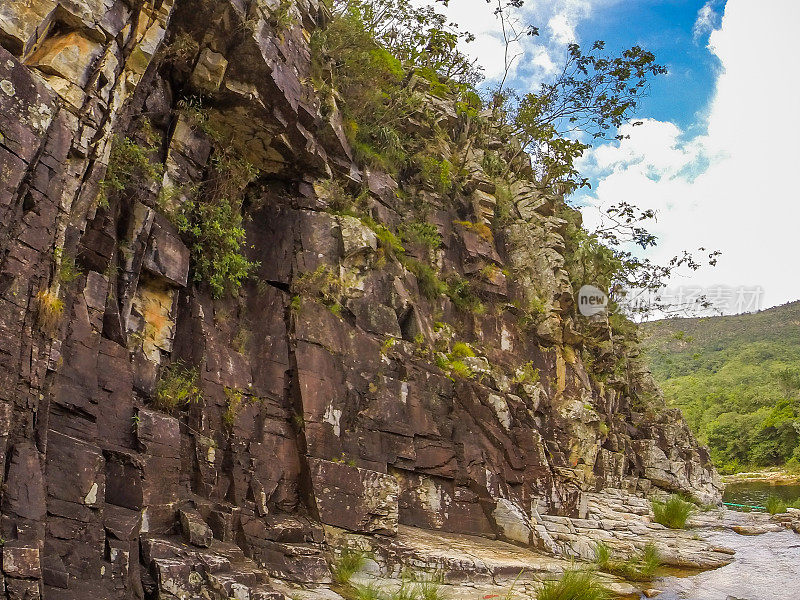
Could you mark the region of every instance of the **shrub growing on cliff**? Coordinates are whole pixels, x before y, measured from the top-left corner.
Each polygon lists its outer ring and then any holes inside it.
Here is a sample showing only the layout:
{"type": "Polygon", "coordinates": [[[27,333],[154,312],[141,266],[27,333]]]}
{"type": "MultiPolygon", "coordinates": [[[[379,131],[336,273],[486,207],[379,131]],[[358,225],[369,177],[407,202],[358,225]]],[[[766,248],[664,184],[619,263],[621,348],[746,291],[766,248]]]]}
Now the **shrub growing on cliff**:
{"type": "Polygon", "coordinates": [[[435,300],[447,291],[447,286],[439,277],[433,268],[429,265],[409,257],[401,257],[401,262],[403,266],[415,275],[420,294],[429,300],[435,300]]]}
{"type": "Polygon", "coordinates": [[[55,292],[49,289],[38,291],[36,298],[37,302],[37,322],[41,331],[46,334],[54,337],[58,331],[64,311],[64,303],[55,292]]]}
{"type": "Polygon", "coordinates": [[[513,383],[526,384],[534,384],[540,382],[540,370],[533,366],[533,361],[529,361],[517,368],[512,379],[513,383]]]}
{"type": "Polygon", "coordinates": [[[163,371],[156,387],[156,392],[150,404],[156,409],[171,413],[176,409],[191,403],[199,402],[203,397],[199,387],[199,374],[197,369],[190,368],[179,362],[166,367],[163,371]]]}
{"type": "MultiPolygon", "coordinates": [[[[419,117],[424,98],[405,85],[404,76],[413,69],[423,79],[429,81],[432,94],[440,94],[442,90],[467,92],[467,83],[480,79],[474,64],[459,48],[459,41],[463,38],[446,19],[431,6],[419,6],[408,0],[333,0],[333,18],[328,27],[314,32],[311,42],[313,62],[312,76],[322,96],[333,97],[332,88],[338,92],[345,119],[345,131],[358,160],[389,170],[398,170],[407,163],[417,140],[405,132],[410,116],[419,117]]],[[[446,177],[437,181],[446,182],[446,177]]]]}
{"type": "Polygon", "coordinates": [[[441,236],[435,224],[426,222],[414,221],[400,226],[399,231],[400,237],[402,241],[420,245],[430,250],[436,250],[441,246],[442,240],[441,236]]]}
{"type": "Polygon", "coordinates": [[[587,571],[566,570],[560,579],[545,581],[542,587],[537,594],[537,600],[608,600],[612,597],[609,592],[597,579],[595,574],[587,571]]]}
{"type": "Polygon", "coordinates": [[[220,298],[227,292],[232,293],[237,292],[243,281],[258,264],[247,259],[241,252],[247,235],[242,225],[242,199],[245,188],[257,177],[257,170],[243,158],[233,155],[230,149],[217,146],[212,162],[212,174],[196,197],[186,201],[177,217],[177,229],[191,238],[190,247],[193,261],[195,282],[208,282],[213,297],[220,298]]]}
{"type": "Polygon", "coordinates": [[[458,310],[475,314],[483,314],[485,311],[485,306],[477,296],[468,281],[458,276],[454,275],[449,278],[446,292],[448,296],[458,310]]]}
{"type": "Polygon", "coordinates": [[[445,158],[440,160],[434,157],[420,153],[414,157],[414,164],[420,169],[420,178],[435,191],[443,195],[452,191],[455,185],[454,178],[454,168],[451,162],[445,158]]]}
{"type": "Polygon", "coordinates": [[[65,253],[62,248],[56,248],[53,253],[53,259],[57,266],[57,277],[60,282],[68,285],[76,281],[83,273],[76,263],[73,257],[65,253]]]}
{"type": "Polygon", "coordinates": [[[163,175],[163,164],[151,162],[150,158],[158,149],[160,142],[160,138],[152,129],[149,123],[145,118],[141,128],[141,135],[144,143],[140,144],[128,137],[115,137],[112,142],[111,152],[109,158],[109,162],[104,179],[100,183],[100,195],[98,200],[99,206],[107,206],[111,195],[127,190],[133,187],[145,187],[155,182],[160,181],[163,175]]]}
{"type": "Polygon", "coordinates": [[[245,400],[245,396],[242,391],[234,388],[230,388],[226,386],[224,390],[226,398],[226,409],[222,416],[223,421],[226,426],[232,429],[242,406],[245,400]]]}
{"type": "Polygon", "coordinates": [[[651,502],[655,521],[667,527],[674,529],[682,529],[686,527],[686,523],[691,513],[695,510],[695,506],[691,503],[684,500],[678,495],[673,495],[665,502],[654,500],[651,502]]]}

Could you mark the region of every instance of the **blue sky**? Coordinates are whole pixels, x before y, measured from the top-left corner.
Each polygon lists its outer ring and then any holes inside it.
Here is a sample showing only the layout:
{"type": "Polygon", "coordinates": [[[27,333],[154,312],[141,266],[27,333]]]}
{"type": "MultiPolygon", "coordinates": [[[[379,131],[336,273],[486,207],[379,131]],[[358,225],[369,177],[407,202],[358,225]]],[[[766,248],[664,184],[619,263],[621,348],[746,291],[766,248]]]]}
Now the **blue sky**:
{"type": "MultiPolygon", "coordinates": [[[[693,31],[698,15],[706,2],[695,0],[644,0],[621,2],[596,11],[576,27],[576,32],[583,45],[597,39],[606,41],[608,49],[614,52],[637,44],[655,53],[659,63],[668,65],[669,76],[655,78],[649,96],[641,103],[639,114],[659,120],[674,122],[686,131],[696,129],[698,125],[697,114],[706,108],[713,94],[715,74],[720,67],[719,60],[707,50],[708,31],[695,39],[693,31]]],[[[719,2],[717,9],[724,8],[724,2],[719,2]]]]}

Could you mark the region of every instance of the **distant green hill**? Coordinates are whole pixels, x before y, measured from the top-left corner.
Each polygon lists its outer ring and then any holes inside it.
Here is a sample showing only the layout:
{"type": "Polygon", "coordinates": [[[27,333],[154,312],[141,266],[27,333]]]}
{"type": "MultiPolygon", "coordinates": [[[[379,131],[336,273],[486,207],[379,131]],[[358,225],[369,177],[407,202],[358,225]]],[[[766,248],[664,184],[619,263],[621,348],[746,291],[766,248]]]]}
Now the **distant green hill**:
{"type": "Polygon", "coordinates": [[[645,344],[654,376],[661,386],[668,404],[681,408],[689,424],[701,440],[709,446],[714,460],[721,472],[727,473],[754,468],[787,464],[800,469],[800,300],[757,313],[733,316],[669,319],[643,324],[645,344]]]}

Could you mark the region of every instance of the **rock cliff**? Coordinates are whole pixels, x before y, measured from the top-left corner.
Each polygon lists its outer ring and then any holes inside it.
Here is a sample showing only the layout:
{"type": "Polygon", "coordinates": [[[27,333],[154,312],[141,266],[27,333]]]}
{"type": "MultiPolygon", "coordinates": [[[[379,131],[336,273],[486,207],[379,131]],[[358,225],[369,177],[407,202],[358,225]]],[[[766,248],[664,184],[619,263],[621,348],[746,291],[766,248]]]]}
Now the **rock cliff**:
{"type": "Polygon", "coordinates": [[[586,556],[588,545],[569,520],[586,520],[606,490],[643,497],[660,488],[716,501],[720,487],[716,473],[678,413],[664,409],[631,340],[622,341],[605,320],[588,322],[577,315],[565,262],[567,225],[579,221],[560,196],[530,182],[531,163],[518,159],[502,199],[505,215],[497,220],[500,189],[486,170],[488,152],[510,153],[514,142],[492,127],[490,115],[466,115],[413,74],[406,83],[424,102],[406,127],[461,171],[456,183],[444,186],[413,171],[391,175],[355,162],[335,99],[321,98],[311,82],[310,34],[330,19],[326,7],[314,0],[32,0],[0,3],[0,457],[4,466],[1,510],[3,585],[7,598],[279,598],[283,585],[330,582],[330,555],[342,535],[359,535],[379,546],[414,528],[500,540],[551,555],[586,556]],[[223,248],[235,243],[180,220],[186,203],[217,208],[244,229],[241,287],[228,285],[238,266],[206,260],[209,240],[223,248]]]}

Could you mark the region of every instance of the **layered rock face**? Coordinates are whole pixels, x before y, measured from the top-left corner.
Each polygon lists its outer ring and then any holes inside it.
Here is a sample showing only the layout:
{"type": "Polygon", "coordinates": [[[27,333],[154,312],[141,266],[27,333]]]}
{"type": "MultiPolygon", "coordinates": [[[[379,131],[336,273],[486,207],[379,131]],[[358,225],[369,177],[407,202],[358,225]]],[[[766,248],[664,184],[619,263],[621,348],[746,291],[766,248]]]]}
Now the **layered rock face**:
{"type": "Polygon", "coordinates": [[[720,487],[716,472],[678,414],[643,401],[658,394],[630,347],[618,344],[607,322],[582,322],[573,309],[572,285],[564,265],[564,199],[512,176],[510,214],[499,227],[494,219],[497,186],[482,170],[484,152],[512,144],[484,130],[478,143],[475,122],[411,77],[426,116],[407,125],[424,138],[432,118],[441,133],[436,152],[464,168],[462,181],[446,195],[418,178],[392,177],[354,162],[335,101],[322,102],[311,84],[309,35],[330,18],[322,4],[227,0],[211,1],[35,0],[0,4],[0,455],[3,461],[2,520],[4,587],[7,598],[275,598],[274,582],[328,582],[329,536],[323,526],[388,539],[403,526],[496,538],[554,554],[581,555],[581,540],[551,534],[557,516],[585,519],[593,494],[609,487],[644,496],[654,487],[716,501],[720,487]],[[171,219],[200,187],[214,184],[222,155],[241,157],[258,171],[241,183],[248,260],[259,263],[238,291],[215,298],[199,273],[196,250],[171,219]],[[467,282],[486,310],[469,309],[442,295],[429,300],[413,267],[429,260],[441,275],[467,282]],[[437,250],[408,241],[399,261],[381,235],[402,225],[421,204],[442,240],[437,250]],[[196,370],[198,394],[166,411],[156,401],[172,364],[196,370]],[[153,176],[114,187],[108,171],[130,175],[111,152],[122,141],[147,150],[153,176]],[[334,209],[331,181],[360,195],[366,220],[334,209]],[[534,297],[542,303],[535,320],[521,318],[534,297]]]}

